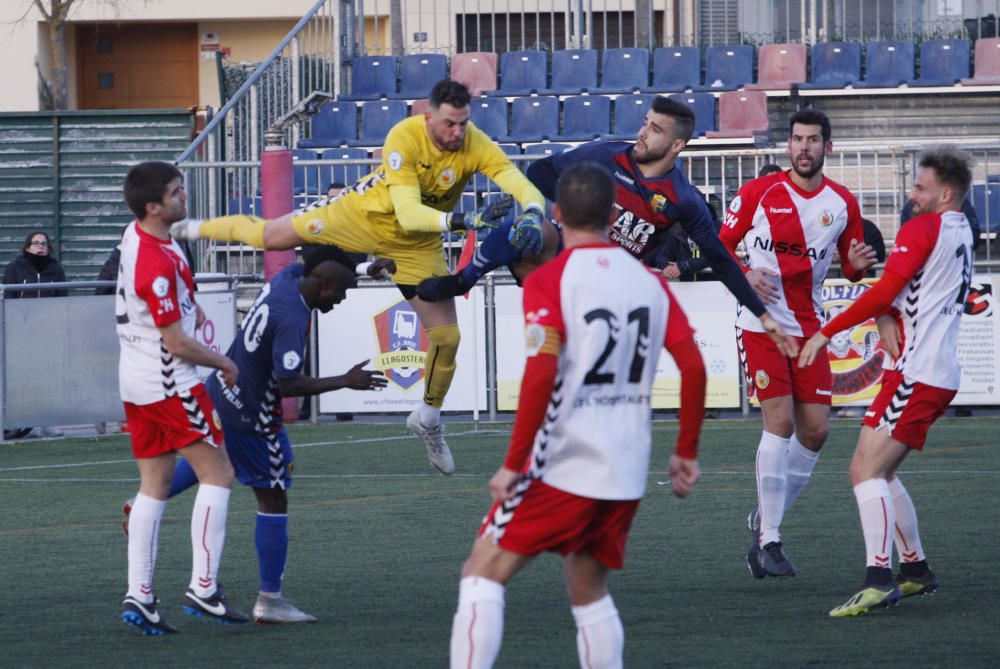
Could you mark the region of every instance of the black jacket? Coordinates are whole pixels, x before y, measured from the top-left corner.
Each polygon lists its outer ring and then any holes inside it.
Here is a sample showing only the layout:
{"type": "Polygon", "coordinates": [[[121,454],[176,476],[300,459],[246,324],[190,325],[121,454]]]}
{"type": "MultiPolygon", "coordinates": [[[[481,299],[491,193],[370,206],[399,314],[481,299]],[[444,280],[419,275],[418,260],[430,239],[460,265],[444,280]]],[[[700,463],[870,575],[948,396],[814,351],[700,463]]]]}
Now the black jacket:
{"type": "MultiPolygon", "coordinates": [[[[66,278],[64,270],[57,260],[50,256],[35,256],[28,258],[26,253],[22,252],[6,267],[3,279],[3,284],[33,284],[42,283],[65,282],[66,278]]],[[[51,290],[49,291],[27,291],[19,292],[11,291],[5,294],[6,298],[67,296],[68,290],[51,290]]]]}

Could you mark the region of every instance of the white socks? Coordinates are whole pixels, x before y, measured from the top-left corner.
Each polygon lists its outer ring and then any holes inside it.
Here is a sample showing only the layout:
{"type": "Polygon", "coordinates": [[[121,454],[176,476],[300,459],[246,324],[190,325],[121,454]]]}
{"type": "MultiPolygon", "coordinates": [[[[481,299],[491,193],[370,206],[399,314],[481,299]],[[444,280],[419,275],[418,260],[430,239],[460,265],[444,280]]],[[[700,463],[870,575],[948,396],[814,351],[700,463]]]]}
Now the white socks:
{"type": "Polygon", "coordinates": [[[198,597],[209,597],[216,592],[216,579],[225,538],[226,522],[230,489],[222,487],[204,484],[200,484],[192,513],[191,530],[193,557],[190,587],[198,597]]]}
{"type": "Polygon", "coordinates": [[[422,425],[429,427],[439,424],[440,420],[441,409],[421,402],[419,409],[419,418],[422,425]]]}
{"type": "Polygon", "coordinates": [[[761,547],[771,542],[781,541],[779,529],[782,521],[785,505],[787,482],[788,451],[789,439],[763,431],[759,445],[756,460],[756,472],[758,495],[758,504],[761,521],[761,547]]]}
{"type": "Polygon", "coordinates": [[[500,649],[503,633],[504,599],[505,586],[482,577],[470,576],[461,579],[458,606],[453,622],[450,649],[450,668],[455,669],[487,669],[493,666],[500,649]]]}
{"type": "Polygon", "coordinates": [[[911,498],[897,475],[889,482],[888,487],[895,512],[895,546],[901,563],[922,561],[926,559],[920,539],[916,511],[911,498]]]}
{"type": "Polygon", "coordinates": [[[894,506],[890,494],[889,486],[884,478],[868,479],[854,486],[854,493],[857,501],[866,549],[866,565],[870,567],[891,568],[891,557],[895,516],[894,506]]]}
{"type": "Polygon", "coordinates": [[[808,484],[819,457],[819,452],[814,452],[806,448],[794,434],[790,438],[787,453],[787,469],[786,490],[784,506],[784,512],[788,511],[801,493],[808,484]]]}
{"type": "Polygon", "coordinates": [[[134,500],[128,522],[128,595],[143,603],[151,603],[153,599],[152,583],[157,553],[159,525],[166,505],[166,500],[158,500],[139,493],[134,500]]]}
{"type": "Polygon", "coordinates": [[[601,599],[588,605],[571,607],[578,631],[576,640],[581,669],[620,669],[623,665],[624,630],[611,595],[607,594],[601,599]]]}

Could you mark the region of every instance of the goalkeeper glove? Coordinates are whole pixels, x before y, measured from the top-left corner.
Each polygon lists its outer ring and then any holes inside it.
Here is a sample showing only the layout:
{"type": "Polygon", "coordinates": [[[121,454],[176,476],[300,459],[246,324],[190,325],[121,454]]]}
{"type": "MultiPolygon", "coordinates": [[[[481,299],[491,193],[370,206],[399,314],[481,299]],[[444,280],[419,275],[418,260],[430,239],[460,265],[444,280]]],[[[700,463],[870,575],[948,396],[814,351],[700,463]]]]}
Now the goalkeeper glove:
{"type": "Polygon", "coordinates": [[[451,215],[449,223],[451,231],[475,230],[480,231],[485,229],[490,230],[498,228],[513,207],[513,197],[507,194],[503,194],[486,205],[471,212],[457,212],[451,215]]]}
{"type": "Polygon", "coordinates": [[[514,248],[523,254],[535,255],[541,252],[543,247],[542,231],[543,215],[542,211],[535,207],[530,207],[520,216],[511,229],[509,240],[514,248]]]}

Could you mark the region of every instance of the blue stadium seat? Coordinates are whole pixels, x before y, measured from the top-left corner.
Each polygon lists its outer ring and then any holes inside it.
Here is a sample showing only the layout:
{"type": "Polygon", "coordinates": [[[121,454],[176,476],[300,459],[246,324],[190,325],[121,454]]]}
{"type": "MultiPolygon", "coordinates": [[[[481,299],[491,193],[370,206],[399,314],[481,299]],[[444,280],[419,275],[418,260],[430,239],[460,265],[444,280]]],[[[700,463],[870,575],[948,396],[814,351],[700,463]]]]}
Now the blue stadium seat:
{"type": "MultiPolygon", "coordinates": [[[[334,165],[329,167],[330,183],[342,183],[349,186],[355,183],[363,176],[369,173],[372,169],[372,165],[362,164],[360,165],[334,165]]],[[[368,152],[361,148],[336,148],[320,151],[320,160],[364,160],[369,158],[368,152]]]]}
{"type": "Polygon", "coordinates": [[[649,50],[644,48],[614,48],[603,51],[602,74],[600,86],[594,92],[609,94],[621,94],[637,92],[649,85],[649,50]]]}
{"type": "Polygon", "coordinates": [[[254,214],[253,207],[253,199],[249,198],[236,197],[228,199],[228,204],[225,214],[254,214]]]}
{"type": "Polygon", "coordinates": [[[912,86],[951,86],[970,76],[970,56],[971,44],[969,40],[961,39],[943,39],[939,40],[927,40],[922,43],[920,49],[920,77],[907,83],[912,86]]]}
{"type": "Polygon", "coordinates": [[[563,143],[543,143],[539,144],[533,144],[525,147],[524,152],[525,155],[531,155],[541,157],[547,156],[562,152],[572,147],[572,145],[563,143]]]}
{"type": "Polygon", "coordinates": [[[695,128],[692,137],[698,137],[717,128],[715,96],[710,93],[678,93],[668,96],[672,99],[686,105],[694,111],[695,117],[695,128]]]}
{"type": "Polygon", "coordinates": [[[503,96],[528,95],[545,89],[547,81],[547,53],[542,51],[527,50],[525,51],[515,51],[504,53],[501,57],[501,75],[500,86],[497,90],[487,92],[487,96],[503,96]]]}
{"type": "Polygon", "coordinates": [[[691,87],[696,91],[724,91],[735,90],[745,84],[753,82],[753,65],[754,51],[752,46],[746,45],[723,45],[708,48],[706,52],[706,71],[703,85],[691,87]]]}
{"type": "Polygon", "coordinates": [[[493,139],[508,136],[508,106],[506,100],[499,98],[473,98],[470,107],[470,117],[473,124],[493,139]]]}
{"type": "Polygon", "coordinates": [[[384,143],[387,133],[394,125],[408,116],[408,110],[406,102],[399,100],[378,100],[363,102],[362,107],[361,118],[362,124],[358,140],[347,142],[348,146],[380,146],[384,143]]]}
{"type": "Polygon", "coordinates": [[[978,218],[981,232],[997,233],[1000,229],[1000,177],[991,174],[985,184],[974,184],[972,188],[972,203],[978,218]]]}
{"type": "Polygon", "coordinates": [[[403,99],[412,99],[427,98],[435,84],[447,76],[447,58],[442,54],[411,54],[403,57],[401,63],[400,89],[398,93],[389,95],[390,98],[403,99]]]}
{"type": "Polygon", "coordinates": [[[855,84],[855,88],[897,87],[904,83],[911,81],[914,77],[914,42],[889,40],[869,43],[866,48],[865,79],[855,84]]]}
{"type": "Polygon", "coordinates": [[[634,140],[641,127],[647,112],[650,108],[654,95],[648,94],[619,95],[614,102],[614,125],[613,132],[608,135],[607,139],[619,139],[634,140]]]}
{"type": "Polygon", "coordinates": [[[853,42],[825,42],[814,44],[811,53],[812,57],[811,76],[810,81],[799,85],[800,89],[834,89],[856,84],[861,78],[861,45],[853,42]]]}
{"type": "Polygon", "coordinates": [[[558,136],[558,140],[571,141],[589,141],[610,133],[611,113],[611,99],[602,95],[587,95],[566,98],[563,103],[563,130],[558,136]]]}
{"type": "Polygon", "coordinates": [[[316,151],[305,149],[294,149],[293,154],[293,193],[297,195],[307,193],[311,194],[324,193],[331,181],[331,172],[329,166],[312,166],[308,167],[296,165],[297,160],[317,160],[319,156],[316,151]]]}
{"type": "Polygon", "coordinates": [[[691,46],[689,47],[664,47],[656,48],[653,53],[653,70],[651,86],[642,88],[642,92],[653,93],[683,91],[701,84],[701,52],[699,47],[691,46]]]}
{"type": "Polygon", "coordinates": [[[298,148],[319,148],[340,146],[357,139],[358,133],[358,113],[357,106],[352,102],[331,101],[322,105],[311,120],[311,137],[307,139],[301,139],[298,144],[298,148]]]}
{"type": "Polygon", "coordinates": [[[538,92],[550,95],[575,95],[597,87],[598,79],[598,55],[596,50],[588,49],[554,51],[552,55],[552,80],[550,88],[538,92]]]}
{"type": "Polygon", "coordinates": [[[512,105],[512,129],[510,135],[499,139],[506,142],[537,142],[552,138],[558,135],[560,114],[558,97],[550,96],[534,96],[516,98],[512,105]]]}
{"type": "Polygon", "coordinates": [[[340,100],[374,100],[393,95],[397,90],[397,76],[398,58],[391,56],[358,56],[353,59],[351,66],[351,92],[339,95],[340,100]]]}

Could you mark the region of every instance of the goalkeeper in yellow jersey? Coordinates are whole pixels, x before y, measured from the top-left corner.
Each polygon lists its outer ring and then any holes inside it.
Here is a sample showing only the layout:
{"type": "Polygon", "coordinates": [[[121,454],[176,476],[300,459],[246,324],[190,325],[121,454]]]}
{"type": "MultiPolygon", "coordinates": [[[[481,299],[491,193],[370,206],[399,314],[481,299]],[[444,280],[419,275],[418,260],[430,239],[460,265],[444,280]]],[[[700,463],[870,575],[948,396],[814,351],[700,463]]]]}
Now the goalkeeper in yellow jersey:
{"type": "Polygon", "coordinates": [[[425,360],[425,391],[422,405],[408,416],[407,425],[424,441],[430,461],[442,474],[451,475],[455,464],[442,432],[439,412],[454,375],[460,338],[454,299],[428,303],[416,296],[416,285],[426,278],[448,275],[441,239],[442,232],[492,229],[499,226],[514,204],[509,196],[473,212],[452,213],[470,177],[479,171],[516,199],[524,212],[511,230],[511,242],[529,256],[541,252],[544,198],[491,139],[469,122],[471,96],[465,85],[446,79],[437,83],[431,91],[429,109],[423,116],[412,116],[396,124],[388,133],[383,148],[383,162],[376,170],[331,199],[320,200],[310,207],[270,220],[244,215],[234,215],[201,221],[192,219],[174,224],[170,232],[176,239],[193,240],[202,238],[242,243],[269,250],[291,249],[302,244],[332,244],[348,252],[368,253],[394,260],[398,269],[391,277],[419,316],[430,342],[425,360]]]}

